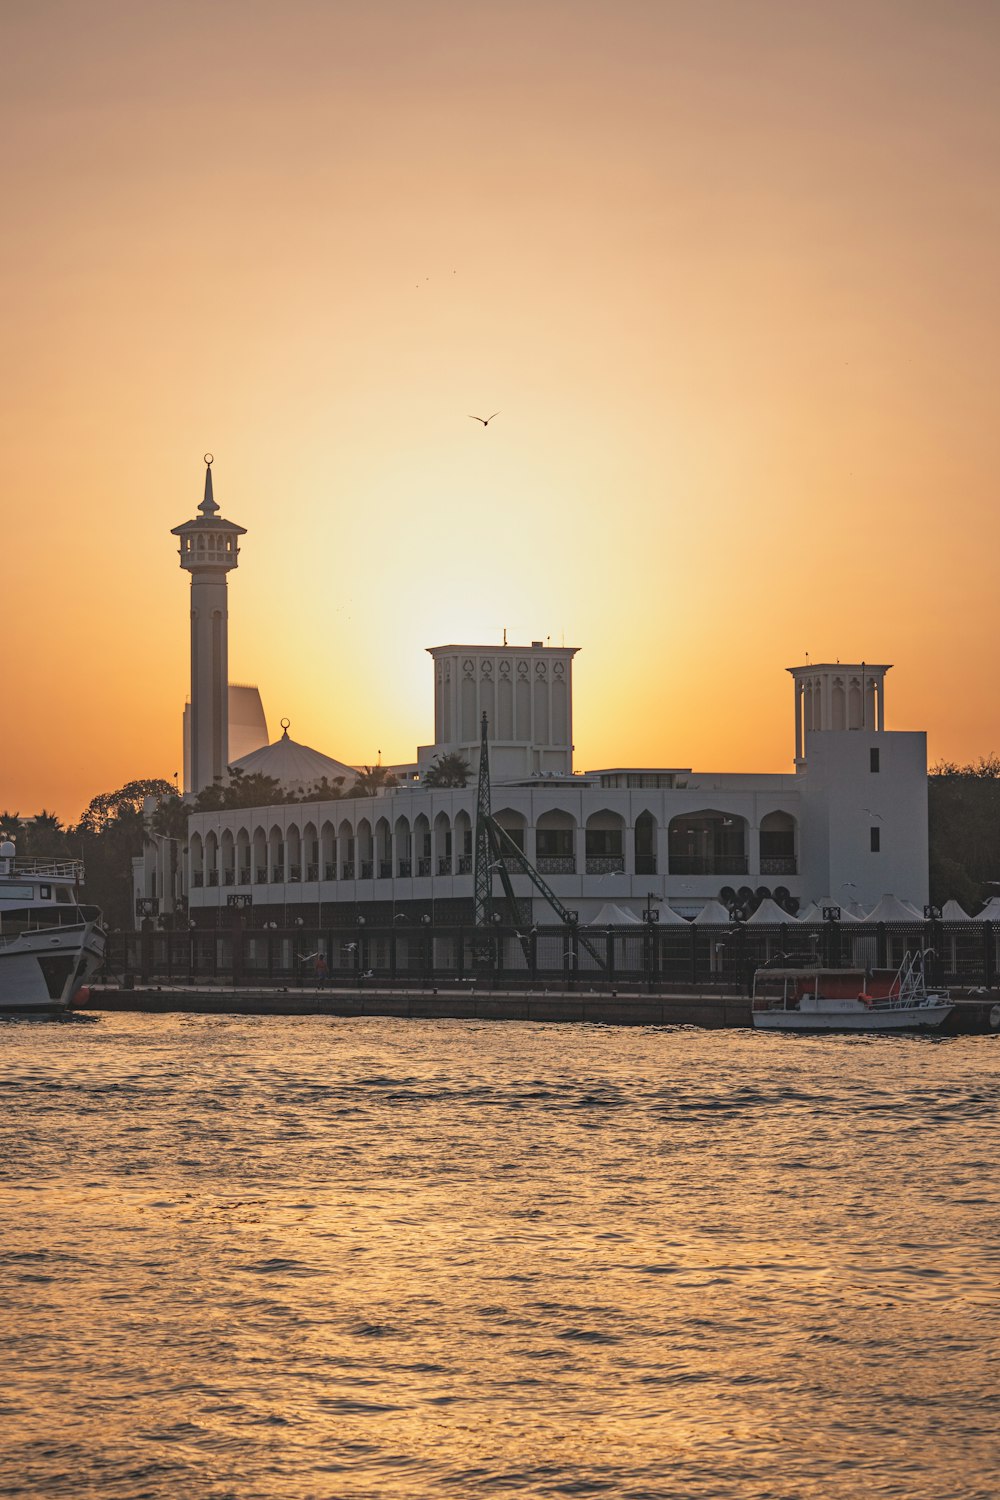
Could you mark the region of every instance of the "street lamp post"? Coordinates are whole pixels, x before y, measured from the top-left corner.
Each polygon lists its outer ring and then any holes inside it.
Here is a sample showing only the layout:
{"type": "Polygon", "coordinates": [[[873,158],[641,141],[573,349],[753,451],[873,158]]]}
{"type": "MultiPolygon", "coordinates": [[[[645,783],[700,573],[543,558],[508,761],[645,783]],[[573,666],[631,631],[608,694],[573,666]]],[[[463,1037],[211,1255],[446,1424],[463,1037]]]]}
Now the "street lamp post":
{"type": "Polygon", "coordinates": [[[648,992],[652,994],[654,986],[656,946],[653,934],[653,926],[659,922],[660,914],[658,908],[664,898],[654,892],[648,892],[646,896],[646,906],[642,916],[645,925],[644,934],[644,967],[648,992]]]}

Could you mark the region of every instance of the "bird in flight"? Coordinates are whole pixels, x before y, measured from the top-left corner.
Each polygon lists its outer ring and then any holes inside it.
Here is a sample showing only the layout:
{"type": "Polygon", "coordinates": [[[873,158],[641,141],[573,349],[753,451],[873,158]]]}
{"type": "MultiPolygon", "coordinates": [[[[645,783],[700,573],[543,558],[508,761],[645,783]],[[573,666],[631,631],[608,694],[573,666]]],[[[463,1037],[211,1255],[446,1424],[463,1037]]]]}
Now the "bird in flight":
{"type": "Polygon", "coordinates": [[[489,423],[500,412],[495,412],[489,416],[491,417],[483,418],[474,414],[468,414],[471,419],[479,421],[486,427],[489,423]]]}

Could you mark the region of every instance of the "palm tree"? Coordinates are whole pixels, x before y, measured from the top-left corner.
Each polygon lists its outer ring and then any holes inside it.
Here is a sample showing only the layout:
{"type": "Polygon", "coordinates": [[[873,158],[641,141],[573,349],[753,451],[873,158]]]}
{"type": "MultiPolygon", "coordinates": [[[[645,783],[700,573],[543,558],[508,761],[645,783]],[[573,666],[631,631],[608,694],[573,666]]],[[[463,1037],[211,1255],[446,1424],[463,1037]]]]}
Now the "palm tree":
{"type": "Polygon", "coordinates": [[[397,778],[380,764],[373,767],[365,765],[352,789],[352,795],[371,797],[377,796],[382,790],[398,785],[397,778]]]}
{"type": "Polygon", "coordinates": [[[66,854],[66,831],[57,815],[44,808],[27,821],[26,829],[31,855],[54,857],[66,854]]]}
{"type": "Polygon", "coordinates": [[[19,813],[6,810],[0,813],[0,839],[7,840],[16,840],[21,830],[21,817],[19,813]]]}
{"type": "Polygon", "coordinates": [[[423,778],[423,785],[435,788],[463,788],[467,786],[472,769],[470,763],[458,752],[451,752],[435,757],[431,767],[423,778]]]}

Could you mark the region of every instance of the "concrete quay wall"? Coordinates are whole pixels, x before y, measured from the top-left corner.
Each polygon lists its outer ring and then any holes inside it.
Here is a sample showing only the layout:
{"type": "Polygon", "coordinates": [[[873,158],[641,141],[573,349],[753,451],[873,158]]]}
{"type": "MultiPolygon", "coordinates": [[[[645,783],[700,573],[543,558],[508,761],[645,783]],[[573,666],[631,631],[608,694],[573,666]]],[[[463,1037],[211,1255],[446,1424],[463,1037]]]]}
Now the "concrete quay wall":
{"type": "Polygon", "coordinates": [[[750,1002],[744,994],[613,995],[522,991],[477,993],[469,988],[435,992],[374,987],[365,990],[267,989],[139,986],[95,986],[75,1008],[84,1011],[174,1012],[239,1015],[266,1015],[393,1016],[403,1018],[552,1022],[585,1022],[612,1025],[664,1026],[689,1025],[710,1028],[751,1026],[750,1002]]]}

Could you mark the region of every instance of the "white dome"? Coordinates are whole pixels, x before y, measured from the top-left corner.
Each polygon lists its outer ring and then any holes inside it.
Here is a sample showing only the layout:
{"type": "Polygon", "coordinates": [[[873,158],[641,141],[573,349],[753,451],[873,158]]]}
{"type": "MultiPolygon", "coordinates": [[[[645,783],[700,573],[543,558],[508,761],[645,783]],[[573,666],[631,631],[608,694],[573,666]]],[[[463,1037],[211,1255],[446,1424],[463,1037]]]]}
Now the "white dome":
{"type": "Polygon", "coordinates": [[[344,778],[345,790],[355,782],[358,772],[353,768],[289,738],[287,725],[280,740],[251,752],[232,763],[246,775],[259,774],[277,779],[285,791],[307,792],[325,777],[332,784],[339,778],[344,778]]]}

